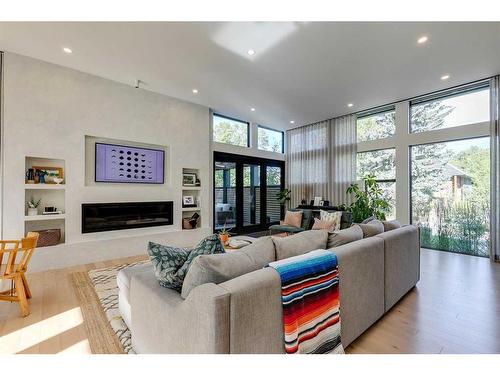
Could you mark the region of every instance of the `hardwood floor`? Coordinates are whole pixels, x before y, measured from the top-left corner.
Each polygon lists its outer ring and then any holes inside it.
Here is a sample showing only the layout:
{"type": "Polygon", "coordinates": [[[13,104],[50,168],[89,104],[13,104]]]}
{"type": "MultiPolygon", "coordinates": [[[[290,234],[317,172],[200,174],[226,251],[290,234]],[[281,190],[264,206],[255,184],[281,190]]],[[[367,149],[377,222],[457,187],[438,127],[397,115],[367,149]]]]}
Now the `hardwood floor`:
{"type": "MultiPolygon", "coordinates": [[[[421,264],[421,279],[417,286],[379,321],[347,348],[347,353],[500,353],[500,264],[493,264],[487,259],[422,249],[421,264]]],[[[30,304],[31,315],[21,319],[18,304],[0,303],[0,353],[90,353],[80,310],[68,275],[73,272],[115,265],[138,260],[144,257],[131,257],[41,273],[27,274],[33,294],[30,304]]]]}

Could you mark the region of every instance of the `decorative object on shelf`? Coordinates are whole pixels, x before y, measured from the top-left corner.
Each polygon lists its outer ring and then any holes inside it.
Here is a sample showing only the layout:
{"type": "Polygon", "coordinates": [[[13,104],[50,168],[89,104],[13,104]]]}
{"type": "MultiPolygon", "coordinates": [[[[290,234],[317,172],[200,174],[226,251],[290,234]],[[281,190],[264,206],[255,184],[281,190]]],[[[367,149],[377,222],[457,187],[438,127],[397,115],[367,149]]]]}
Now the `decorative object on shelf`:
{"type": "Polygon", "coordinates": [[[194,213],[190,218],[183,218],[183,222],[182,225],[183,229],[194,229],[197,227],[200,216],[198,213],[194,213]]]}
{"type": "Polygon", "coordinates": [[[196,178],[195,186],[199,187],[200,185],[201,187],[201,182],[199,178],[196,178]]]}
{"type": "Polygon", "coordinates": [[[29,168],[26,173],[26,183],[29,184],[34,184],[35,182],[35,172],[33,168],[29,168]]]}
{"type": "Polygon", "coordinates": [[[196,205],[194,201],[194,197],[192,196],[183,196],[183,207],[187,208],[188,207],[196,207],[196,205]]]}
{"type": "Polygon", "coordinates": [[[61,230],[59,229],[49,229],[45,230],[42,230],[34,231],[39,234],[38,243],[38,247],[54,246],[55,245],[59,244],[61,240],[61,230]]]}
{"type": "Polygon", "coordinates": [[[61,184],[64,180],[63,178],[58,177],[54,177],[53,180],[57,185],[61,184]]]}
{"type": "Polygon", "coordinates": [[[306,205],[307,203],[306,199],[302,199],[301,201],[301,205],[306,205]]]}
{"type": "Polygon", "coordinates": [[[183,186],[199,186],[201,185],[196,185],[197,178],[196,174],[192,173],[183,173],[183,186]]]}
{"type": "Polygon", "coordinates": [[[28,202],[27,201],[28,209],[28,213],[27,211],[28,216],[34,216],[38,215],[38,207],[41,202],[41,199],[39,199],[36,202],[32,196],[28,202]]]}
{"type": "Polygon", "coordinates": [[[62,211],[58,210],[57,211],[57,207],[47,206],[48,207],[44,207],[43,215],[53,215],[62,214],[62,211]]]}
{"type": "Polygon", "coordinates": [[[95,182],[122,183],[164,184],[164,172],[165,154],[164,150],[125,146],[122,145],[101,143],[95,142],[95,182]]]}
{"type": "MultiPolygon", "coordinates": [[[[33,171],[34,169],[35,176],[38,176],[38,183],[55,184],[54,178],[59,178],[64,179],[63,172],[63,168],[61,167],[34,166],[33,166],[33,171]]],[[[36,183],[36,178],[35,181],[36,183]]]]}
{"type": "Polygon", "coordinates": [[[354,194],[354,202],[346,209],[352,213],[354,223],[360,223],[364,220],[370,217],[374,217],[380,220],[386,220],[385,214],[389,211],[390,206],[387,200],[383,198],[383,193],[373,175],[369,175],[363,178],[364,190],[360,189],[357,183],[351,185],[346,189],[347,194],[354,194]]]}
{"type": "Polygon", "coordinates": [[[322,201],[322,197],[314,197],[314,200],[313,205],[316,206],[320,206],[320,202],[322,201]]]}

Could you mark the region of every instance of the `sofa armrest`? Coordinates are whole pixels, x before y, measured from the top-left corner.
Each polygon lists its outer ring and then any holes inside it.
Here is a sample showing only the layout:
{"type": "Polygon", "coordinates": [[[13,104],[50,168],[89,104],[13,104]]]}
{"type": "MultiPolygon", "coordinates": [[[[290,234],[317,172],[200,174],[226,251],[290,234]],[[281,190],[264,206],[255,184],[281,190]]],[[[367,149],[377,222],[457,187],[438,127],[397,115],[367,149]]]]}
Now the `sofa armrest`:
{"type": "Polygon", "coordinates": [[[200,353],[229,353],[229,295],[226,290],[212,283],[201,285],[192,290],[187,299],[183,300],[178,292],[160,286],[153,273],[138,274],[132,278],[130,296],[132,322],[131,326],[132,346],[137,353],[183,353],[187,354],[200,353]]]}
{"type": "Polygon", "coordinates": [[[284,353],[284,340],[281,298],[281,282],[278,274],[273,268],[264,268],[238,277],[218,285],[230,294],[230,353],[258,353],[262,354],[277,353],[284,353]]]}

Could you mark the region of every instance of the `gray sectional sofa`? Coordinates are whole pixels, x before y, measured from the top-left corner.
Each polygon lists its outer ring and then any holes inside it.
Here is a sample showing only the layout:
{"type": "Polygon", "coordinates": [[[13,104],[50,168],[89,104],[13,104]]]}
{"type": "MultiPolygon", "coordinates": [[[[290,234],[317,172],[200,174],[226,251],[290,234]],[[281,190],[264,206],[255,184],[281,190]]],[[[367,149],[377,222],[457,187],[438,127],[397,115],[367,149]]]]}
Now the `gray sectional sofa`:
{"type": "MultiPolygon", "coordinates": [[[[133,349],[139,353],[283,353],[283,331],[279,276],[273,268],[263,268],[257,257],[268,257],[273,260],[280,259],[309,251],[320,243],[327,247],[328,233],[321,231],[307,231],[282,239],[263,239],[239,251],[239,259],[231,254],[222,254],[203,256],[216,258],[201,259],[197,267],[191,266],[186,279],[193,270],[189,290],[182,295],[175,291],[161,287],[156,280],[150,265],[137,266],[123,271],[119,277],[120,295],[120,308],[122,312],[129,308],[128,324],[131,330],[133,349]],[[242,262],[236,271],[234,264],[237,259],[242,262]],[[216,265],[211,268],[206,266],[207,262],[216,265]],[[255,270],[246,273],[244,267],[255,270]]],[[[380,318],[418,282],[420,270],[420,254],[419,231],[416,226],[406,226],[345,244],[331,249],[338,257],[340,275],[341,323],[342,342],[344,349],[380,318]]]]}

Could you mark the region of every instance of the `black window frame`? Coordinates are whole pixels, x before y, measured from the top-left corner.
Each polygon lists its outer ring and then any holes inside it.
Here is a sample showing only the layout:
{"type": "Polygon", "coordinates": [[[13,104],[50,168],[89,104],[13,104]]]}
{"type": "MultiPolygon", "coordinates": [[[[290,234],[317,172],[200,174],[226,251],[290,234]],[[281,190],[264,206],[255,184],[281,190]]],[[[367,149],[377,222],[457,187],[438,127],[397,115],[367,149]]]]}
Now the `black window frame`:
{"type": "Polygon", "coordinates": [[[284,140],[285,140],[284,137],[285,132],[280,130],[278,130],[268,127],[260,125],[258,125],[257,132],[257,149],[261,151],[271,152],[284,154],[284,147],[285,149],[284,140]],[[260,150],[258,142],[259,138],[259,133],[258,133],[260,128],[276,132],[281,133],[281,151],[277,152],[276,151],[272,151],[261,149],[260,150]]]}
{"type": "Polygon", "coordinates": [[[250,122],[246,121],[236,118],[220,114],[221,113],[214,113],[216,112],[212,113],[212,140],[215,142],[232,146],[239,147],[244,147],[249,148],[250,146],[250,122]],[[247,142],[246,146],[242,146],[229,143],[221,142],[214,140],[213,134],[214,130],[214,120],[213,122],[214,117],[217,117],[246,124],[247,126],[247,142]]]}

